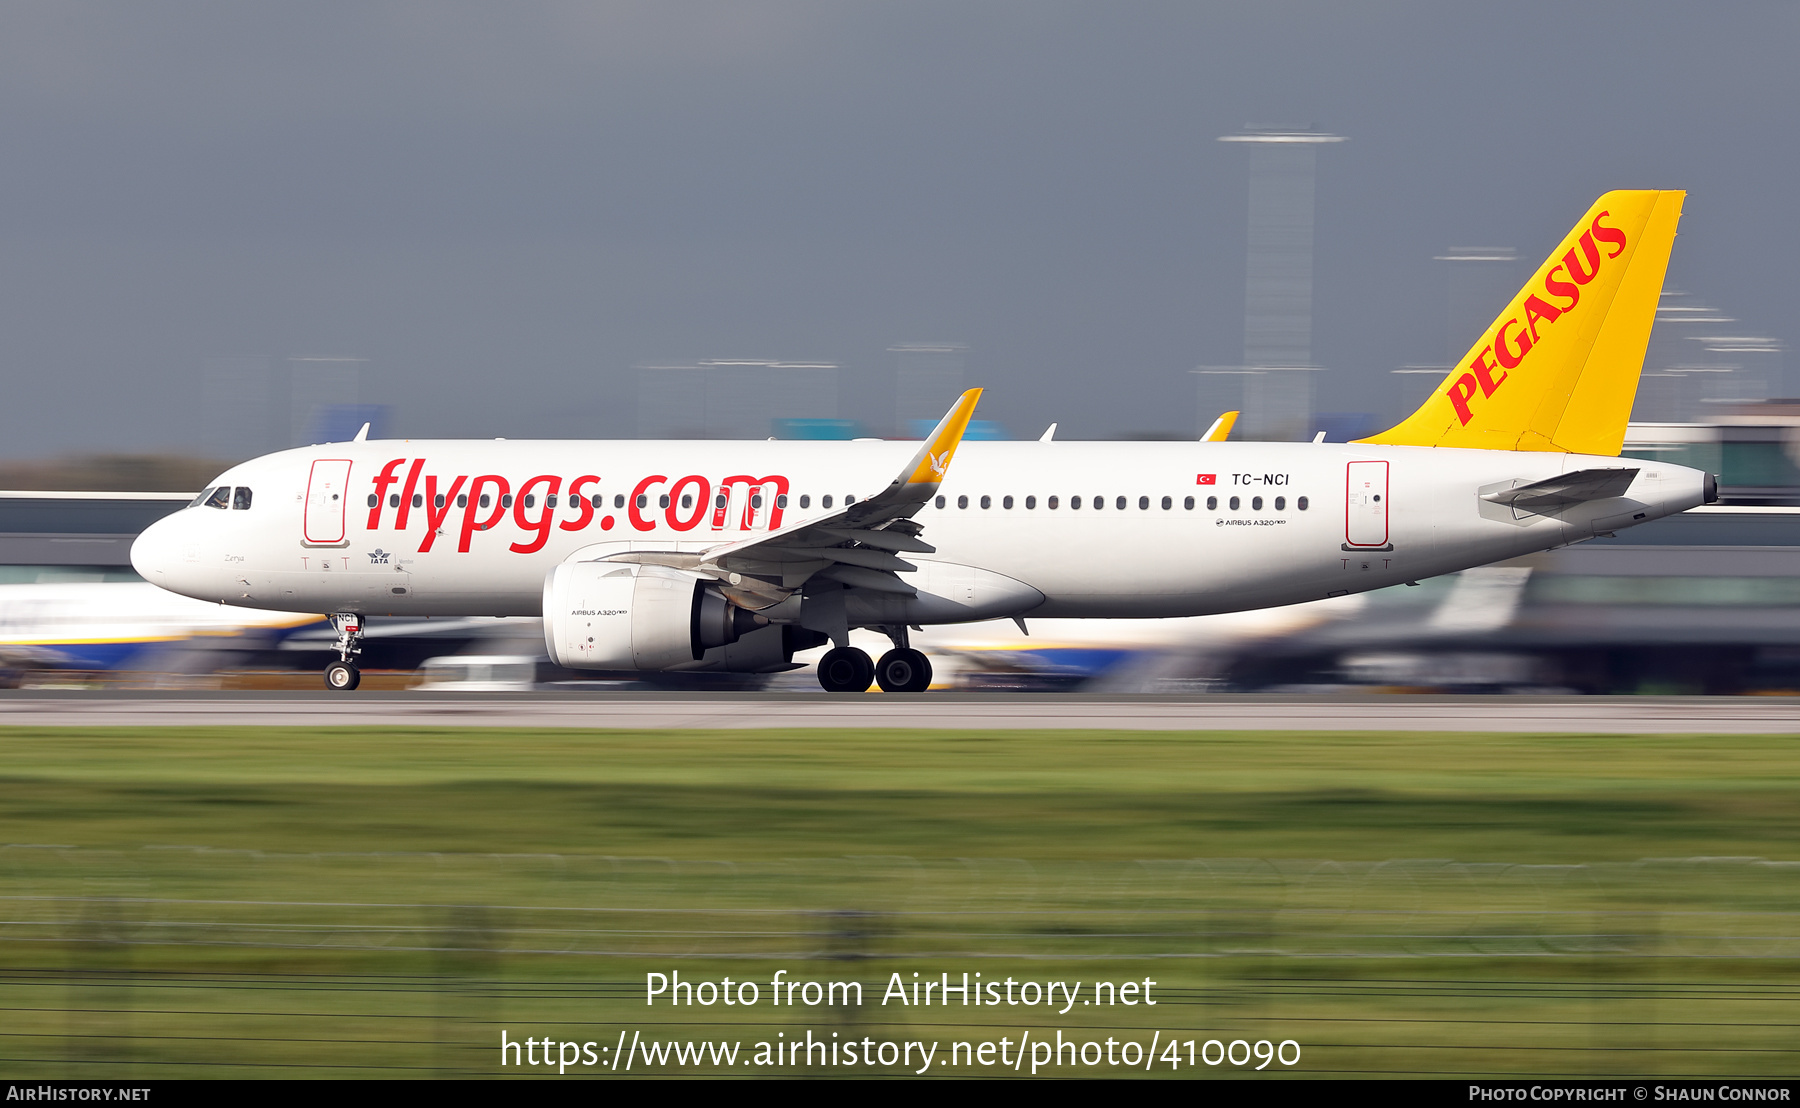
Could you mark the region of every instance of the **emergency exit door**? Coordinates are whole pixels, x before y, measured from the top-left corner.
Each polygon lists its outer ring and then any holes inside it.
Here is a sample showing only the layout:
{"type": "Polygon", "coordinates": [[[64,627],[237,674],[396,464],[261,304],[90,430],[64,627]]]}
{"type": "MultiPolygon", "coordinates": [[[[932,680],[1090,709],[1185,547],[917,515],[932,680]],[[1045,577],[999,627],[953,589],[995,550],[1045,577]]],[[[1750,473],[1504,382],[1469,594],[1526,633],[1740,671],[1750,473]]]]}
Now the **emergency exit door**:
{"type": "Polygon", "coordinates": [[[352,464],[348,459],[320,459],[313,462],[307,489],[304,518],[304,542],[316,545],[335,545],[345,541],[348,480],[352,464]]]}
{"type": "Polygon", "coordinates": [[[1389,463],[1385,461],[1357,461],[1347,463],[1347,478],[1345,548],[1379,548],[1389,545],[1389,463]]]}

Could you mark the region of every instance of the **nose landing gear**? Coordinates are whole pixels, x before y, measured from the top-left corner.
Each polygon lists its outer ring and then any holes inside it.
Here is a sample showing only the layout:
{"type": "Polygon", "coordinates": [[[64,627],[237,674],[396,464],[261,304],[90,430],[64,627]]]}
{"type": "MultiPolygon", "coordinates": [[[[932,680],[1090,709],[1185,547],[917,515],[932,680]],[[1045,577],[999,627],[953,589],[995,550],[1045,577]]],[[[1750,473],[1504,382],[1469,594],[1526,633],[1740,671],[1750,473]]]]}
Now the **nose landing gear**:
{"type": "Polygon", "coordinates": [[[360,683],[360,670],[356,663],[361,651],[361,642],[364,631],[362,617],[353,613],[335,613],[330,616],[331,625],[337,633],[335,648],[339,654],[339,660],[329,664],[324,671],[324,678],[327,688],[338,691],[350,691],[356,689],[360,683]]]}

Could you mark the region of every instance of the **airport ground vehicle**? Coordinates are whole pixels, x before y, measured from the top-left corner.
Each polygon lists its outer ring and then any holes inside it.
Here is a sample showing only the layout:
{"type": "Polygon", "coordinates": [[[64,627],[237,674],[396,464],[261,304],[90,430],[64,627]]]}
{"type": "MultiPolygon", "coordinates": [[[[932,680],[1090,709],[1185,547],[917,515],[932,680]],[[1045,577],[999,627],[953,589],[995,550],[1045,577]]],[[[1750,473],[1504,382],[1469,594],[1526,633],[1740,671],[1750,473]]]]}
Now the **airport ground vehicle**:
{"type": "Polygon", "coordinates": [[[387,615],[542,615],[550,659],[573,669],[780,671],[797,651],[832,642],[817,671],[828,691],[924,691],[931,667],[909,643],[910,628],[987,619],[1166,617],[1250,610],[1378,589],[1608,534],[1714,499],[1716,482],[1698,469],[1618,458],[1684,193],[1633,190],[1601,196],[1427,402],[1397,427],[1358,442],[961,443],[982,390],[965,392],[924,442],[356,441],[286,451],[233,466],[187,508],[149,527],[133,545],[133,564],[151,582],[187,595],[243,607],[331,611],[339,657],[325,672],[331,688],[354,689],[365,621],[387,615]],[[894,646],[877,661],[848,642],[854,627],[879,630],[894,646]]]}

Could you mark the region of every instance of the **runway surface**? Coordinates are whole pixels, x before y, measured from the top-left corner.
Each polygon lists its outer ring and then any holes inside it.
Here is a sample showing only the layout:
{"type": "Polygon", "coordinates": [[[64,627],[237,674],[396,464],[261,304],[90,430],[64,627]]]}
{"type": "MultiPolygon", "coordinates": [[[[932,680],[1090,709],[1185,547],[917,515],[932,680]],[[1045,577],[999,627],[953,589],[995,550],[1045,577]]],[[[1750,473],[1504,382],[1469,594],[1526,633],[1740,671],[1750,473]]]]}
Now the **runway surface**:
{"type": "Polygon", "coordinates": [[[1112,729],[1142,731],[1456,731],[1530,733],[1800,733],[1800,699],[1701,697],[1536,697],[1310,696],[1092,697],[1076,695],[961,694],[891,695],[560,693],[485,694],[357,693],[93,693],[29,691],[0,693],[0,726],[82,726],[527,727],[648,729],[873,728],[988,729],[1112,729]]]}

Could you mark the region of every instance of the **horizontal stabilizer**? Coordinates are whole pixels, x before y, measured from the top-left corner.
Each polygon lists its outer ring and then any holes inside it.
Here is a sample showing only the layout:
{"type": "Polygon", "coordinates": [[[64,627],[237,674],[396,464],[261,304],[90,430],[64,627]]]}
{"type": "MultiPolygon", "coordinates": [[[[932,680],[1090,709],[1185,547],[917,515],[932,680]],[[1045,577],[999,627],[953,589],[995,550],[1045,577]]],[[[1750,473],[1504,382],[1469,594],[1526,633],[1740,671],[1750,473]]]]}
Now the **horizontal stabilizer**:
{"type": "Polygon", "coordinates": [[[1609,467],[1580,470],[1509,489],[1483,494],[1483,500],[1535,512],[1554,509],[1578,503],[1607,499],[1624,495],[1639,472],[1638,468],[1609,467]]]}

